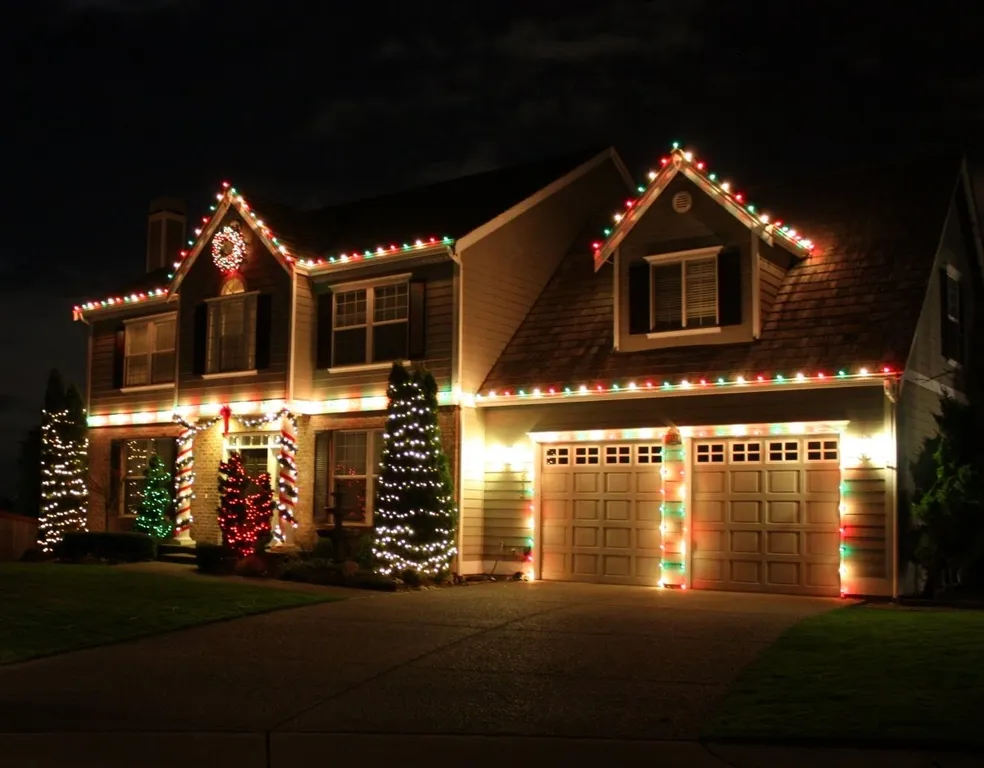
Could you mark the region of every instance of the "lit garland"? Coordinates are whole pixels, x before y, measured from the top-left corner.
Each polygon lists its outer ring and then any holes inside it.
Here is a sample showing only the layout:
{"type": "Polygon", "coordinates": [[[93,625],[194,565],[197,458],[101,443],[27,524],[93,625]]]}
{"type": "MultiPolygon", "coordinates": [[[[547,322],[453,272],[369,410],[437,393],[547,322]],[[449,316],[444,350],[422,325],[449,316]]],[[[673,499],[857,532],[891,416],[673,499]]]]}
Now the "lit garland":
{"type": "MultiPolygon", "coordinates": [[[[814,243],[780,220],[771,221],[769,215],[758,211],[755,205],[748,202],[742,193],[733,191],[729,181],[719,181],[716,174],[707,172],[706,165],[703,161],[697,161],[693,152],[680,149],[680,144],[674,141],[670,156],[662,158],[660,171],[649,171],[647,177],[648,183],[637,187],[640,197],[626,201],[625,206],[628,211],[635,209],[648,196],[660,193],[676,173],[681,169],[713,195],[754,221],[769,235],[780,239],[807,255],[813,250],[814,243]]],[[[597,268],[600,255],[617,238],[623,237],[635,219],[627,213],[616,213],[613,217],[615,225],[604,230],[606,241],[592,243],[597,268]]]]}
{"type": "Polygon", "coordinates": [[[378,571],[385,575],[398,575],[406,570],[428,575],[448,572],[457,551],[454,531],[456,515],[451,488],[443,470],[446,465],[437,422],[436,388],[432,375],[407,372],[401,365],[394,365],[389,382],[389,411],[376,492],[376,525],[374,531],[373,549],[378,571]]]}
{"type": "Polygon", "coordinates": [[[530,390],[522,389],[500,391],[493,389],[484,394],[476,394],[476,401],[487,403],[492,400],[543,399],[555,399],[576,396],[625,394],[711,390],[738,388],[752,388],[765,385],[784,385],[834,383],[876,377],[898,376],[898,371],[886,365],[878,372],[873,373],[866,368],[860,368],[855,374],[842,369],[833,374],[821,372],[810,374],[799,372],[790,376],[777,373],[770,377],[762,374],[748,376],[738,375],[732,378],[716,377],[691,379],[687,378],[677,381],[644,379],[640,382],[632,380],[624,384],[587,384],[561,386],[535,387],[530,390]]]}
{"type": "Polygon", "coordinates": [[[661,520],[660,525],[661,542],[660,577],[658,583],[660,587],[686,587],[686,489],[684,483],[685,450],[680,432],[672,427],[663,435],[662,460],[660,472],[662,480],[662,499],[660,507],[661,520]]]}
{"type": "MultiPolygon", "coordinates": [[[[282,420],[279,441],[280,448],[278,462],[281,468],[278,484],[280,501],[276,506],[279,512],[279,520],[272,533],[277,542],[283,543],[287,540],[280,528],[280,523],[286,521],[295,529],[298,525],[295,512],[298,497],[296,460],[297,448],[297,418],[288,409],[283,408],[275,412],[252,418],[238,416],[222,408],[225,414],[237,419],[244,428],[250,429],[269,424],[277,420],[282,420]]],[[[194,464],[193,445],[195,435],[209,429],[223,418],[223,413],[195,425],[175,414],[172,418],[184,428],[178,439],[177,468],[176,534],[187,531],[192,524],[191,501],[194,497],[194,464]]]]}
{"type": "Polygon", "coordinates": [[[225,272],[232,272],[237,270],[242,264],[245,259],[247,246],[244,237],[237,227],[225,225],[213,236],[211,247],[213,261],[218,268],[225,272]]]}
{"type": "Polygon", "coordinates": [[[41,505],[38,526],[38,545],[44,553],[51,553],[67,531],[87,531],[88,491],[85,482],[85,468],[88,451],[88,439],[84,434],[84,428],[74,420],[69,409],[42,410],[41,443],[41,505]]]}

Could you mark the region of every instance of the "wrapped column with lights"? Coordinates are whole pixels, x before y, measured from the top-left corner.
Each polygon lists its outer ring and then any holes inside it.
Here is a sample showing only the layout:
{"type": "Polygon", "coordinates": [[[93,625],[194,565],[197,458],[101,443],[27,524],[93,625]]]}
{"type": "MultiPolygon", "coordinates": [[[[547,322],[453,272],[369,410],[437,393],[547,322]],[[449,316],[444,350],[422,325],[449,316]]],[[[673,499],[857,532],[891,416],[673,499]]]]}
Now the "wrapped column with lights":
{"type": "Polygon", "coordinates": [[[275,535],[280,540],[284,539],[281,525],[286,522],[296,529],[297,523],[294,513],[298,497],[296,456],[297,452],[297,421],[295,416],[284,410],[281,414],[280,446],[279,463],[280,468],[278,484],[279,488],[279,519],[275,535]]]}
{"type": "Polygon", "coordinates": [[[178,438],[178,446],[176,460],[176,483],[177,487],[175,505],[176,512],[175,519],[174,536],[180,539],[190,539],[190,528],[193,521],[191,509],[192,499],[194,495],[193,488],[194,469],[193,444],[196,430],[192,425],[184,424],[184,428],[178,438]]]}
{"type": "Polygon", "coordinates": [[[661,532],[661,569],[659,586],[686,588],[686,582],[686,525],[684,445],[679,430],[672,428],[665,433],[663,440],[661,476],[662,477],[661,532]]]}

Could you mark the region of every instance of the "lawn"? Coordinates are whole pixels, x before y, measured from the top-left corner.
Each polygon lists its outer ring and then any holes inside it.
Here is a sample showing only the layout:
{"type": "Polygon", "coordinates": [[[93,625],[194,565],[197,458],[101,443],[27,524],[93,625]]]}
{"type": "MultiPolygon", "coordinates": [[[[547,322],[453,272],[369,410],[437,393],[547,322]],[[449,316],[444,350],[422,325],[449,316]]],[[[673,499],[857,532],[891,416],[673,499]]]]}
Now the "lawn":
{"type": "Polygon", "coordinates": [[[45,564],[0,564],[0,664],[8,663],[180,629],[216,621],[338,599],[314,593],[272,588],[217,580],[123,571],[109,566],[45,564]]]}
{"type": "Polygon", "coordinates": [[[882,741],[909,744],[984,745],[981,714],[984,709],[984,612],[860,606],[844,608],[810,618],[793,627],[746,669],[704,732],[704,739],[772,740],[777,739],[882,741]]]}

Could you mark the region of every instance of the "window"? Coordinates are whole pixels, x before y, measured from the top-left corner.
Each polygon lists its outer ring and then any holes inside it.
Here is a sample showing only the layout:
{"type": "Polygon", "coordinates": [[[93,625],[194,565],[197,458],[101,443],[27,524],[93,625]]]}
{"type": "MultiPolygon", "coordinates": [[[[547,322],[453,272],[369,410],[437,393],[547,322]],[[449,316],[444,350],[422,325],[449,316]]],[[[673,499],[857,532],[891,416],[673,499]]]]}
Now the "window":
{"type": "Polygon", "coordinates": [[[407,359],[409,355],[409,285],[406,281],[391,284],[352,290],[340,290],[334,294],[333,349],[332,366],[356,365],[407,359]]]}
{"type": "Polygon", "coordinates": [[[123,442],[122,448],[123,484],[122,515],[127,516],[136,516],[141,502],[147,468],[151,457],[156,454],[161,458],[173,478],[176,449],[175,439],[171,438],[154,438],[152,439],[128,440],[123,442]]]}
{"type": "Polygon", "coordinates": [[[331,489],[335,494],[329,501],[329,506],[337,506],[345,511],[344,521],[353,524],[371,525],[376,478],[382,457],[383,431],[363,431],[355,432],[343,431],[334,433],[332,442],[331,489]]]}
{"type": "Polygon", "coordinates": [[[696,447],[696,463],[723,463],[725,456],[725,447],[724,443],[708,443],[706,444],[698,444],[696,447]]]}
{"type": "Polygon", "coordinates": [[[210,374],[253,370],[256,366],[255,358],[256,350],[256,322],[257,294],[237,294],[217,300],[211,300],[208,304],[208,339],[206,372],[210,374]]]}
{"type": "Polygon", "coordinates": [[[629,445],[609,445],[605,447],[605,464],[631,464],[632,447],[629,445]]]}
{"type": "Polygon", "coordinates": [[[569,447],[548,447],[545,452],[545,464],[549,466],[560,465],[568,465],[570,462],[569,447]]]}
{"type": "Polygon", "coordinates": [[[808,462],[831,461],[836,461],[839,459],[838,444],[838,439],[826,439],[822,440],[808,440],[806,444],[806,459],[808,462]]]}
{"type": "Polygon", "coordinates": [[[226,296],[238,294],[245,292],[245,283],[241,275],[236,274],[232,274],[223,282],[220,293],[222,296],[226,296]]]}
{"type": "Polygon", "coordinates": [[[596,465],[600,463],[600,450],[598,446],[576,446],[574,450],[574,465],[596,465]]]}
{"type": "Polygon", "coordinates": [[[799,442],[796,440],[784,440],[782,441],[768,441],[768,462],[779,463],[799,462],[799,442]]]}
{"type": "Polygon", "coordinates": [[[717,275],[717,257],[686,259],[678,262],[653,264],[651,272],[652,288],[652,331],[657,332],[714,326],[718,324],[717,275]]]}
{"type": "Polygon", "coordinates": [[[637,457],[637,464],[643,465],[648,464],[657,464],[662,463],[662,445],[654,444],[648,445],[636,445],[637,457]]]}
{"type": "Polygon", "coordinates": [[[941,351],[944,357],[958,363],[963,362],[963,347],[962,316],[963,308],[961,278],[960,273],[952,267],[948,267],[940,271],[941,289],[941,351]]]}
{"type": "Polygon", "coordinates": [[[155,318],[127,323],[125,330],[125,371],[123,383],[125,387],[134,387],[158,384],[173,383],[175,378],[175,318],[172,316],[164,318],[155,318]]]}
{"type": "Polygon", "coordinates": [[[740,463],[757,463],[761,461],[761,444],[758,442],[733,442],[731,445],[731,461],[733,464],[740,463]]]}

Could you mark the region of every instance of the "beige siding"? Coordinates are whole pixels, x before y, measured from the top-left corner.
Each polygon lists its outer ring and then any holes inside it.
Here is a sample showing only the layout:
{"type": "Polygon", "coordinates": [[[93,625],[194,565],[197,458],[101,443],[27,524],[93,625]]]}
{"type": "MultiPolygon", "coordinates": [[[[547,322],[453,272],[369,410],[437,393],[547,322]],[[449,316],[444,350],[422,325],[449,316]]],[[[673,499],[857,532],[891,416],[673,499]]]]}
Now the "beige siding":
{"type": "Polygon", "coordinates": [[[303,400],[311,399],[313,391],[313,378],[315,357],[314,334],[316,319],[316,306],[314,300],[313,288],[310,279],[306,276],[294,273],[294,302],[292,318],[293,328],[292,348],[290,354],[292,382],[294,399],[303,400]]]}
{"type": "Polygon", "coordinates": [[[462,387],[465,392],[476,392],[550,278],[575,238],[582,232],[589,221],[617,205],[629,189],[613,161],[607,158],[603,163],[461,252],[462,310],[462,387]]]}
{"type": "Polygon", "coordinates": [[[765,259],[760,259],[760,288],[761,316],[764,320],[772,309],[779,290],[785,277],[786,271],[781,267],[765,259]]]}
{"type": "Polygon", "coordinates": [[[483,463],[485,438],[484,412],[476,408],[461,407],[460,412],[461,421],[460,460],[461,472],[459,484],[459,497],[460,519],[459,543],[461,567],[462,571],[482,570],[481,567],[469,568],[469,562],[482,559],[484,544],[483,534],[484,526],[483,512],[485,497],[485,468],[483,463]]]}
{"type": "MultiPolygon", "coordinates": [[[[393,274],[412,272],[413,280],[426,280],[425,299],[425,359],[411,362],[421,363],[434,375],[440,392],[451,388],[451,368],[453,335],[453,264],[446,260],[435,265],[391,267],[393,274]]],[[[311,397],[316,400],[359,397],[376,397],[386,395],[389,366],[372,370],[331,372],[326,369],[314,370],[311,397]]],[[[341,283],[386,275],[376,272],[352,272],[335,278],[333,282],[341,283]]],[[[329,283],[319,278],[317,289],[318,293],[327,291],[329,283]]],[[[316,296],[310,314],[316,319],[316,296]]],[[[311,354],[318,332],[315,328],[311,354]]]]}

